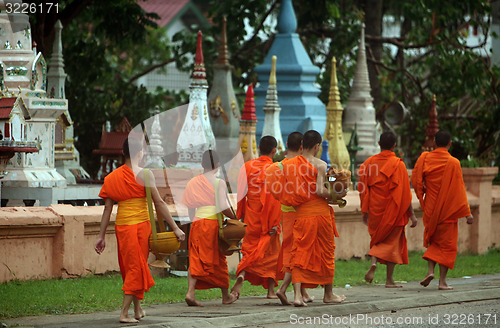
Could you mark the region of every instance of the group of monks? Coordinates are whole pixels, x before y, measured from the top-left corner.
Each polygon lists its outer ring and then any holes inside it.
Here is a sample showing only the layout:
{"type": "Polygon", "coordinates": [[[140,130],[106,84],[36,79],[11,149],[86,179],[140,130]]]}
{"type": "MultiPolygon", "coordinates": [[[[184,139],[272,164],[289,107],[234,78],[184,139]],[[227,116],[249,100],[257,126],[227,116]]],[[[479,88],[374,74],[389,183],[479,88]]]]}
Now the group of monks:
{"type": "MultiPolygon", "coordinates": [[[[239,298],[244,281],[263,286],[267,291],[267,298],[279,298],[282,304],[289,305],[285,289],[293,283],[295,306],[305,306],[314,299],[305,290],[322,284],[325,290],[323,299],[324,303],[339,303],[345,301],[345,296],[334,294],[332,289],[335,265],[334,260],[336,230],[333,211],[328,202],[332,197],[325,184],[327,164],[316,157],[323,139],[317,131],[312,130],[303,134],[296,132],[289,136],[287,144],[287,157],[281,162],[273,163],[273,158],[277,151],[277,140],[271,136],[264,136],[259,143],[260,157],[246,163],[239,173],[237,195],[238,202],[236,214],[228,209],[225,184],[217,182],[216,175],[220,164],[215,153],[208,151],[203,156],[202,164],[205,172],[191,180],[184,191],[183,202],[189,209],[193,221],[189,241],[190,266],[188,272],[189,285],[185,300],[188,305],[201,306],[195,297],[195,289],[221,288],[224,304],[232,303],[239,298]],[[241,246],[242,257],[236,271],[237,279],[230,292],[227,264],[224,254],[219,249],[217,214],[222,208],[225,216],[242,220],[247,226],[241,246]],[[283,283],[275,293],[275,288],[283,278],[283,283]],[[217,194],[220,201],[216,204],[217,194]]],[[[348,190],[337,193],[337,197],[344,197],[348,190]]]]}
{"type": "MultiPolygon", "coordinates": [[[[209,150],[202,155],[203,173],[190,180],[185,189],[182,201],[188,208],[192,223],[188,243],[190,257],[188,273],[188,290],[184,301],[190,306],[202,306],[194,294],[197,289],[221,288],[223,305],[233,303],[239,298],[245,280],[267,289],[267,298],[278,299],[284,305],[305,306],[314,299],[306,290],[320,285],[324,287],[323,303],[342,303],[347,297],[334,294],[332,288],[335,270],[335,244],[334,237],[338,237],[333,209],[328,202],[344,197],[348,190],[332,191],[325,182],[327,164],[316,157],[321,147],[322,137],[317,131],[311,130],[303,134],[295,132],[288,136],[286,156],[281,162],[272,163],[278,147],[275,137],[265,135],[259,142],[260,157],[245,163],[238,177],[237,212],[232,209],[225,180],[217,178],[220,162],[216,152],[209,150]],[[246,225],[246,232],[241,245],[241,258],[236,272],[237,280],[230,291],[226,254],[220,247],[219,231],[223,217],[242,220],[246,225]],[[295,296],[292,304],[287,298],[286,291],[291,282],[295,296]],[[274,291],[281,279],[283,283],[274,291]]],[[[360,167],[358,187],[363,218],[371,237],[370,248],[371,265],[364,278],[371,284],[378,263],[387,264],[386,288],[403,287],[392,280],[395,264],[408,264],[408,257],[405,227],[411,220],[411,227],[415,227],[417,222],[411,203],[410,179],[404,162],[395,155],[396,137],[392,132],[384,132],[380,137],[381,152],[367,159],[360,167]]],[[[450,155],[451,137],[447,131],[438,131],[435,136],[436,149],[431,152],[423,152],[417,162],[411,176],[411,183],[423,209],[424,245],[428,249],[422,257],[428,261],[428,275],[419,283],[427,287],[433,279],[436,262],[440,268],[439,289],[448,290],[453,288],[446,284],[447,270],[453,268],[457,253],[458,219],[466,216],[468,225],[474,222],[468,204],[459,161],[450,155]]],[[[154,283],[147,265],[148,246],[147,240],[151,230],[147,213],[144,183],[138,184],[136,180],[148,181],[143,175],[134,177],[128,146],[124,144],[125,164],[106,177],[100,196],[106,200],[96,252],[100,254],[105,248],[104,239],[114,201],[119,204],[115,227],[118,243],[119,262],[123,280],[124,301],[120,318],[120,322],[136,322],[145,315],[139,301],[154,283]],[[134,302],[134,318],[128,317],[128,308],[134,302]]],[[[147,184],[151,185],[152,197],[159,215],[165,218],[179,240],[185,239],[184,233],[178,228],[160,197],[152,179],[147,184]]]]}
{"type": "MultiPolygon", "coordinates": [[[[415,227],[417,223],[411,203],[412,198],[407,170],[402,160],[395,155],[396,137],[392,132],[383,132],[379,142],[382,152],[367,159],[361,166],[359,171],[360,181],[358,186],[364,223],[368,225],[369,233],[371,237],[370,247],[371,265],[365,276],[366,282],[372,282],[378,262],[387,265],[386,288],[399,288],[403,286],[394,282],[393,275],[395,264],[409,264],[405,231],[405,227],[411,219],[411,227],[415,227]]],[[[424,237],[424,245],[427,249],[423,256],[428,262],[428,273],[420,284],[426,288],[434,278],[434,270],[437,262],[440,268],[440,278],[438,288],[442,290],[454,289],[446,284],[447,269],[453,269],[457,253],[458,219],[465,216],[468,224],[472,224],[473,220],[468,203],[460,163],[448,151],[451,146],[451,136],[449,132],[440,129],[435,136],[435,150],[421,153],[412,172],[411,182],[423,211],[424,237]]]]}
{"type": "MultiPolygon", "coordinates": [[[[246,162],[240,171],[238,182],[237,212],[229,211],[225,183],[217,183],[216,173],[220,165],[215,153],[205,153],[203,161],[204,174],[192,179],[185,190],[183,202],[189,208],[193,223],[189,243],[190,262],[189,273],[189,285],[186,301],[188,305],[202,305],[195,299],[195,289],[221,287],[224,305],[238,300],[245,280],[254,285],[260,285],[267,290],[267,298],[278,298],[283,305],[305,306],[314,299],[306,289],[324,285],[324,303],[342,303],[346,296],[334,294],[332,288],[335,269],[335,246],[334,237],[338,237],[333,209],[329,204],[333,195],[325,181],[327,164],[316,157],[320,149],[322,138],[317,131],[311,130],[303,134],[295,132],[288,136],[286,157],[282,161],[273,163],[277,148],[276,138],[264,135],[259,144],[260,157],[246,162]],[[247,223],[246,234],[241,243],[241,258],[236,271],[237,280],[230,291],[227,264],[224,254],[219,250],[216,217],[217,210],[232,219],[239,219],[247,223]],[[295,296],[292,304],[287,298],[286,291],[291,282],[295,296]],[[215,194],[220,200],[215,208],[216,199],[215,194]],[[281,279],[283,283],[274,291],[281,279]]],[[[408,172],[403,161],[395,155],[396,137],[392,132],[385,132],[380,137],[381,152],[367,159],[360,167],[358,187],[363,218],[371,237],[370,248],[371,265],[364,278],[371,284],[378,262],[387,265],[386,288],[401,288],[393,279],[395,264],[409,264],[405,227],[410,221],[413,228],[418,224],[411,204],[412,196],[408,172]]],[[[473,222],[467,200],[459,162],[447,152],[451,145],[451,135],[446,131],[440,131],[435,135],[436,150],[422,153],[413,170],[411,182],[423,210],[424,244],[427,249],[423,257],[429,264],[428,274],[420,283],[427,287],[433,278],[436,262],[440,267],[439,289],[452,289],[446,282],[447,271],[453,267],[457,252],[457,218],[466,217],[469,224],[473,222]]],[[[335,199],[345,197],[347,190],[334,194],[335,199]]]]}

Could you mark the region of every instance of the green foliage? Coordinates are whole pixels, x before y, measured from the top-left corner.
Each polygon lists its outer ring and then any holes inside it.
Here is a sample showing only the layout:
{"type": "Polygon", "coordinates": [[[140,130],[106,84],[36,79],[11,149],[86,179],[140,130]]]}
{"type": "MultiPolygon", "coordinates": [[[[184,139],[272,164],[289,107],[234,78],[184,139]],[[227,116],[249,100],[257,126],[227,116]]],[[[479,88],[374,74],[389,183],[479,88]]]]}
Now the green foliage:
{"type": "MultiPolygon", "coordinates": [[[[311,0],[293,2],[298,24],[297,31],[313,63],[321,69],[316,82],[321,87],[320,99],[326,104],[328,100],[332,56],[337,58],[337,72],[341,101],[345,104],[349,96],[356,64],[361,23],[365,16],[368,67],[377,76],[371,79],[374,101],[377,106],[377,118],[383,120],[383,111],[390,102],[401,101],[409,111],[409,116],[396,132],[401,135],[401,147],[409,162],[415,162],[424,141],[432,95],[436,94],[440,128],[449,129],[453,136],[452,154],[460,159],[472,157],[489,165],[497,165],[500,161],[500,148],[498,122],[500,118],[500,86],[498,82],[500,68],[490,64],[488,59],[477,52],[481,45],[467,45],[465,41],[470,26],[486,36],[491,22],[491,4],[485,0],[385,0],[369,1],[311,0]],[[374,27],[383,25],[377,18],[390,15],[402,32],[394,37],[377,36],[374,27]],[[383,51],[375,53],[374,49],[380,45],[383,51]],[[381,15],[371,15],[379,10],[381,15]]],[[[196,48],[196,25],[180,32],[170,40],[165,39],[163,29],[154,29],[153,14],[144,13],[134,0],[118,0],[83,3],[61,0],[62,18],[66,23],[63,37],[66,70],[70,78],[67,85],[67,96],[84,167],[94,173],[97,167],[97,160],[91,156],[91,150],[97,148],[102,124],[109,119],[114,125],[126,115],[133,126],[149,115],[149,111],[157,104],[163,109],[174,107],[186,101],[186,95],[174,95],[163,90],[152,93],[136,85],[137,79],[153,68],[164,69],[166,63],[174,60],[179,70],[192,71],[189,55],[193,55],[196,48]]],[[[262,63],[273,41],[280,4],[280,0],[239,0],[229,1],[207,0],[192,0],[214,25],[204,29],[203,49],[208,81],[211,85],[214,64],[218,53],[223,15],[227,17],[227,40],[235,90],[243,103],[245,86],[258,81],[254,68],[262,63]]],[[[32,17],[35,41],[41,32],[49,39],[51,17],[32,17]]]]}
{"type": "MultiPolygon", "coordinates": [[[[122,279],[120,273],[111,273],[103,275],[91,275],[77,279],[61,279],[20,281],[16,280],[0,284],[0,319],[24,316],[52,314],[85,313],[116,310],[120,308],[123,295],[122,288],[122,279]]],[[[454,269],[448,272],[449,278],[500,272],[500,249],[490,249],[485,255],[458,254],[454,269]]],[[[146,305],[165,303],[183,302],[187,288],[187,278],[171,276],[167,278],[155,278],[155,284],[145,296],[144,301],[146,305]]],[[[346,283],[352,286],[367,285],[363,278],[370,265],[370,260],[352,259],[350,260],[336,260],[335,271],[334,287],[344,287],[346,283]]],[[[424,277],[427,271],[427,262],[423,260],[421,252],[409,252],[409,265],[397,265],[394,275],[395,281],[417,281],[424,277]]],[[[242,289],[242,296],[251,296],[264,295],[268,292],[260,286],[252,286],[246,280],[242,289]]],[[[219,289],[196,290],[196,295],[199,300],[206,300],[219,299],[221,295],[219,289]]],[[[374,284],[385,283],[385,266],[379,265],[374,278],[374,284]]],[[[235,280],[230,278],[230,286],[234,284],[235,280]]]]}
{"type": "Polygon", "coordinates": [[[98,148],[102,127],[107,120],[115,126],[126,116],[133,127],[149,117],[152,109],[157,105],[163,110],[178,106],[186,101],[186,94],[174,94],[161,89],[151,92],[136,84],[138,78],[153,67],[165,70],[165,64],[173,60],[174,53],[180,60],[185,55],[177,53],[166,36],[163,28],[152,28],[155,26],[136,3],[124,0],[120,1],[101,2],[97,5],[87,7],[72,23],[67,26],[63,35],[65,62],[65,69],[69,77],[66,84],[67,96],[76,136],[75,144],[81,155],[81,162],[91,175],[95,176],[99,167],[99,157],[92,154],[92,150],[98,148]],[[113,10],[121,15],[109,15],[109,10],[113,10]]]}

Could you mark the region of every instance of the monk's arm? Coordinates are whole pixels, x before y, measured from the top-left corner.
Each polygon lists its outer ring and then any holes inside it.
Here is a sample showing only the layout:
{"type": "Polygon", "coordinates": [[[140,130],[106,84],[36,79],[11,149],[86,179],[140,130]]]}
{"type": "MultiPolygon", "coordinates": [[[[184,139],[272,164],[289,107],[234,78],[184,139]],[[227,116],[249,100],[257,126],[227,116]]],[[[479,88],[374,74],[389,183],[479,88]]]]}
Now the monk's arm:
{"type": "Polygon", "coordinates": [[[159,219],[165,219],[167,223],[173,231],[179,241],[185,240],[185,234],[178,226],[173,219],[167,205],[163,200],[160,195],[154,183],[154,177],[150,178],[151,189],[151,193],[152,197],[156,210],[159,215],[159,219]]]}
{"type": "Polygon", "coordinates": [[[115,201],[110,198],[106,198],[105,202],[105,206],[103,212],[101,220],[99,237],[95,245],[95,251],[100,255],[105,248],[105,236],[107,228],[109,224],[111,213],[113,208],[114,202],[115,201]]]}
{"type": "Polygon", "coordinates": [[[232,219],[236,219],[236,215],[234,212],[234,210],[228,200],[227,188],[224,180],[220,180],[222,181],[219,184],[218,196],[220,209],[222,209],[222,213],[227,217],[231,218],[232,219]]]}
{"type": "Polygon", "coordinates": [[[319,196],[324,198],[328,200],[328,201],[332,200],[331,194],[330,194],[329,190],[325,187],[325,183],[326,169],[327,168],[326,163],[323,162],[318,165],[318,170],[316,188],[316,192],[319,196]]]}
{"type": "Polygon", "coordinates": [[[411,221],[412,222],[410,226],[411,227],[413,228],[414,227],[417,225],[417,219],[414,213],[414,211],[412,206],[411,203],[407,211],[407,214],[411,221]]]}

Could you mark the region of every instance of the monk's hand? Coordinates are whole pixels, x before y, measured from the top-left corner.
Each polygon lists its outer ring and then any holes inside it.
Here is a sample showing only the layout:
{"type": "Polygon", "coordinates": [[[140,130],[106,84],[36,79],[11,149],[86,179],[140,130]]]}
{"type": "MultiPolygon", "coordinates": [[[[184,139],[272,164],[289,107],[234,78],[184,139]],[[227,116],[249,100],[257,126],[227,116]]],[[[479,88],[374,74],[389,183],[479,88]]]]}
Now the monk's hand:
{"type": "Polygon", "coordinates": [[[471,215],[470,215],[466,217],[467,223],[468,224],[473,224],[474,220],[473,216],[471,215]]]}
{"type": "Polygon", "coordinates": [[[176,236],[178,240],[178,241],[182,241],[185,240],[185,234],[181,229],[177,227],[174,231],[174,233],[176,236]]]}
{"type": "Polygon", "coordinates": [[[362,215],[363,223],[366,225],[368,225],[368,213],[363,213],[362,215]]]}
{"type": "Polygon", "coordinates": [[[105,240],[103,238],[99,238],[95,245],[95,249],[96,253],[100,255],[104,250],[105,248],[105,240]]]}
{"type": "Polygon", "coordinates": [[[338,193],[340,192],[335,192],[335,193],[337,197],[337,199],[339,199],[343,198],[347,195],[348,189],[343,189],[342,192],[338,193]]]}
{"type": "Polygon", "coordinates": [[[418,222],[416,217],[414,213],[411,213],[410,215],[411,223],[410,227],[413,228],[417,226],[417,222],[418,222]]]}
{"type": "Polygon", "coordinates": [[[277,233],[277,231],[278,227],[276,226],[274,226],[274,228],[273,226],[269,232],[269,236],[270,234],[271,236],[277,233]]]}

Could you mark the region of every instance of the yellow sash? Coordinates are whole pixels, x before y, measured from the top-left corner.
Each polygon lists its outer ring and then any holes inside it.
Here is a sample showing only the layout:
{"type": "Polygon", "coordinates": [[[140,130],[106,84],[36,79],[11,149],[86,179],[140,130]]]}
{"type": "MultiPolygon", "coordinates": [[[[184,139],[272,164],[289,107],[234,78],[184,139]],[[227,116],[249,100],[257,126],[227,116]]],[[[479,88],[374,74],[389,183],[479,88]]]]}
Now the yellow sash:
{"type": "Polygon", "coordinates": [[[204,206],[198,208],[195,213],[195,216],[199,218],[208,219],[217,220],[218,218],[215,206],[204,206]]]}
{"type": "Polygon", "coordinates": [[[296,212],[295,208],[292,206],[288,206],[281,204],[281,211],[284,212],[296,212]]]}
{"type": "Polygon", "coordinates": [[[131,225],[141,223],[149,220],[148,212],[147,207],[147,202],[145,197],[141,198],[134,198],[124,201],[118,202],[118,210],[115,222],[115,225],[131,225]]]}

